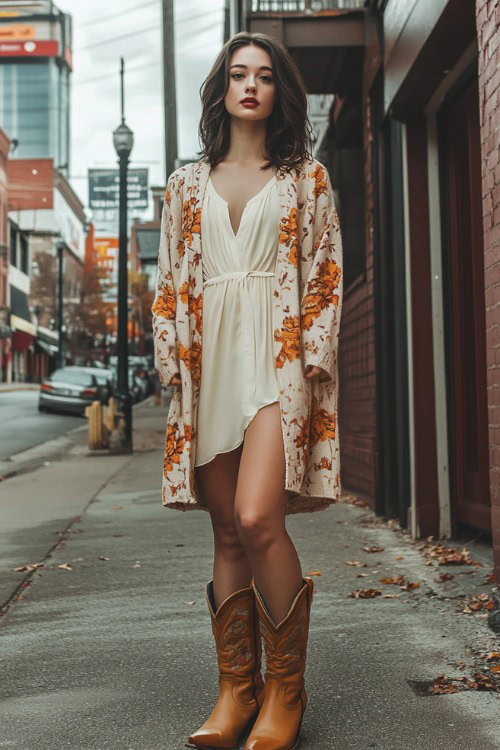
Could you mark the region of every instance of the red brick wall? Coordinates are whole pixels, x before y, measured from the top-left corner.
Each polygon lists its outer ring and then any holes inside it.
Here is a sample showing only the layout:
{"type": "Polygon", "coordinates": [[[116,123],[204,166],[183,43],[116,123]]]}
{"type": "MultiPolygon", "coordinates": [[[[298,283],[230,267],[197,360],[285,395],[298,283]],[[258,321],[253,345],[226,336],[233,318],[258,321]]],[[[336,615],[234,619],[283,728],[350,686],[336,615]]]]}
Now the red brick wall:
{"type": "Polygon", "coordinates": [[[53,159],[10,159],[8,165],[9,195],[9,210],[34,209],[53,209],[53,194],[54,178],[53,159]]]}
{"type": "Polygon", "coordinates": [[[488,403],[490,462],[490,483],[492,508],[493,541],[497,579],[500,583],[500,5],[497,0],[477,0],[476,4],[479,57],[478,61],[481,131],[482,182],[485,265],[486,328],[487,344],[488,403]]]}

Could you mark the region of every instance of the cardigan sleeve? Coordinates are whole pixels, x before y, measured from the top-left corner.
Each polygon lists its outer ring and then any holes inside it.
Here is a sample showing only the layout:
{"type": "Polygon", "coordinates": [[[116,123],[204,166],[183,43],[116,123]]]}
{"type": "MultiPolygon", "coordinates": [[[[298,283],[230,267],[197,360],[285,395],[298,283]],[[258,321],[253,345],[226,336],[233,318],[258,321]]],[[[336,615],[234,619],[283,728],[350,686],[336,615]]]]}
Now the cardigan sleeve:
{"type": "Polygon", "coordinates": [[[154,343],[154,357],[155,367],[164,386],[169,386],[173,376],[180,372],[177,348],[176,319],[176,292],[172,270],[172,252],[176,235],[175,224],[180,221],[181,206],[175,182],[174,172],[168,180],[162,214],[156,282],[156,296],[152,306],[152,323],[154,343]]]}
{"type": "Polygon", "coordinates": [[[330,179],[325,167],[319,163],[315,175],[315,199],[313,233],[313,259],[303,291],[301,302],[301,336],[304,366],[311,365],[324,369],[329,376],[320,375],[320,382],[336,380],[337,364],[337,353],[343,293],[343,254],[341,232],[330,179]]]}

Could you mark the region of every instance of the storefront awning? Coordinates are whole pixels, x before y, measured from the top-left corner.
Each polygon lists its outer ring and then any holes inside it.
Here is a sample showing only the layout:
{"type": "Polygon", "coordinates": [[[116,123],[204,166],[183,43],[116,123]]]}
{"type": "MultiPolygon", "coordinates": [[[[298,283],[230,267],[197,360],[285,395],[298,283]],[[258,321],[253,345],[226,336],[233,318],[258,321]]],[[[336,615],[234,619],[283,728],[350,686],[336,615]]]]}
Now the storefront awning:
{"type": "Polygon", "coordinates": [[[32,336],[36,336],[36,326],[31,322],[31,318],[27,294],[15,286],[10,283],[10,298],[11,302],[10,306],[11,314],[11,329],[23,332],[32,336]]]}

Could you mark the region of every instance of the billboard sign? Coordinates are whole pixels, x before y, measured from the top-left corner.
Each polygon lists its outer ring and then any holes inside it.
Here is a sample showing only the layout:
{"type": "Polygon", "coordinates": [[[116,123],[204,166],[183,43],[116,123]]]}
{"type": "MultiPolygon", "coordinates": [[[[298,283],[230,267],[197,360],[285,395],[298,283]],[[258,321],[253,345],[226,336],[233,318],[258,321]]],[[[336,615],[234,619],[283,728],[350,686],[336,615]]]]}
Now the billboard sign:
{"type": "Polygon", "coordinates": [[[41,41],[30,40],[26,41],[0,41],[0,56],[27,57],[54,57],[58,55],[59,43],[55,40],[45,40],[41,41]]]}
{"type": "MultiPolygon", "coordinates": [[[[119,169],[89,169],[89,205],[92,210],[99,209],[119,209],[119,169]]],[[[148,168],[130,169],[128,173],[128,209],[148,209],[148,168]]]]}
{"type": "Polygon", "coordinates": [[[12,40],[23,41],[34,39],[36,35],[36,31],[34,26],[21,24],[7,24],[3,25],[0,25],[0,41],[8,41],[12,40]]]}

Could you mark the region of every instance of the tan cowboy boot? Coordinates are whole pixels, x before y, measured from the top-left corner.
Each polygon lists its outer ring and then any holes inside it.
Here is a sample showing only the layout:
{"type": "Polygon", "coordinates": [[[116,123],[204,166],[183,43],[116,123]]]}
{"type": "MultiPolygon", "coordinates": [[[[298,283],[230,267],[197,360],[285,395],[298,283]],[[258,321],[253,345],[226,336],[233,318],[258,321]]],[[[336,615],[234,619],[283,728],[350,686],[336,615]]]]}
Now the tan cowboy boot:
{"type": "Polygon", "coordinates": [[[189,737],[186,747],[202,750],[228,749],[237,747],[243,730],[253,721],[264,699],[264,685],[261,673],[262,647],[253,589],[249,587],[235,592],[223,601],[216,612],[213,596],[213,580],[206,585],[206,595],[216,647],[219,670],[219,696],[211,715],[201,727],[189,737]]]}
{"type": "Polygon", "coordinates": [[[245,750],[294,750],[298,747],[300,729],[307,702],[307,696],[304,685],[304,676],[311,604],[313,597],[313,580],[309,577],[305,577],[304,584],[295,598],[286,617],[277,626],[271,617],[259,592],[252,580],[266,657],[267,666],[264,702],[245,746],[245,750]]]}

